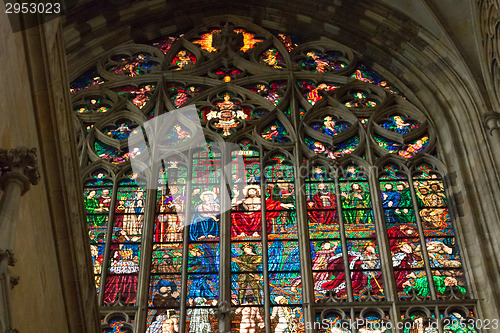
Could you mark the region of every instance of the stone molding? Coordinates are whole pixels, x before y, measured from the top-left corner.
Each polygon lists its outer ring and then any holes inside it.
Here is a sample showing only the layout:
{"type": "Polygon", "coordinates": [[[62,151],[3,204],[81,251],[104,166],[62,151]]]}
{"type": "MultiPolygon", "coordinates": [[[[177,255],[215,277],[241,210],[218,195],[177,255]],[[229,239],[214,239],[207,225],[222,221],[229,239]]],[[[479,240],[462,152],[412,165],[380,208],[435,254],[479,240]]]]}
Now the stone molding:
{"type": "Polygon", "coordinates": [[[497,99],[500,103],[500,20],[500,0],[478,0],[480,30],[486,63],[492,84],[493,84],[493,91],[497,99]]]}
{"type": "Polygon", "coordinates": [[[492,112],[485,114],[483,118],[484,124],[484,125],[489,134],[491,135],[494,130],[500,130],[500,113],[496,112],[492,112]]]}

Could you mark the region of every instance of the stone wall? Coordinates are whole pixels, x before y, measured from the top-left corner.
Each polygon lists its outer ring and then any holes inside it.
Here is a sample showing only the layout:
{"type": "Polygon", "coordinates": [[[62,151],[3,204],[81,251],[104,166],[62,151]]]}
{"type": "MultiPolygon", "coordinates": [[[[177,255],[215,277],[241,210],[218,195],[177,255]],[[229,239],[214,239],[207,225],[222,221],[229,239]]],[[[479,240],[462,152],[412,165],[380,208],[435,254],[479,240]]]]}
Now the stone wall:
{"type": "Polygon", "coordinates": [[[81,204],[81,191],[77,168],[72,168],[71,141],[72,126],[61,125],[67,120],[66,93],[67,82],[65,68],[64,54],[61,50],[62,42],[59,37],[59,22],[55,21],[23,31],[13,33],[7,15],[2,11],[0,15],[0,37],[3,42],[0,54],[0,69],[2,73],[0,84],[0,148],[7,149],[24,146],[37,148],[38,164],[41,181],[30,189],[20,200],[18,218],[12,221],[16,226],[11,244],[16,263],[11,272],[21,278],[11,293],[12,328],[22,332],[96,332],[98,319],[96,314],[95,295],[90,275],[88,246],[82,246],[87,242],[81,205],[73,205],[73,201],[81,204]]]}

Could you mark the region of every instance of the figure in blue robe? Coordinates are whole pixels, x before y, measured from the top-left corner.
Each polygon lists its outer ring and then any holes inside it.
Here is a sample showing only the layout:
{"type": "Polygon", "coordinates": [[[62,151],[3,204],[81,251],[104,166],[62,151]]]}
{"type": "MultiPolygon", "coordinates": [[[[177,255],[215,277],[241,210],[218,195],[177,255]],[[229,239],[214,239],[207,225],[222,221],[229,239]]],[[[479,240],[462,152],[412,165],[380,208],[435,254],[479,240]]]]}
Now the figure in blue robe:
{"type": "Polygon", "coordinates": [[[220,216],[219,212],[220,208],[216,201],[216,194],[210,191],[206,191],[201,194],[202,203],[197,206],[189,228],[189,237],[190,241],[195,241],[213,239],[218,238],[219,228],[218,223],[220,216]]]}
{"type": "Polygon", "coordinates": [[[195,247],[190,250],[189,261],[189,270],[198,273],[203,273],[198,275],[190,275],[189,279],[193,282],[188,289],[188,298],[194,299],[198,297],[202,297],[206,299],[214,299],[218,297],[216,290],[218,289],[213,284],[218,282],[217,273],[218,275],[218,255],[219,257],[218,248],[215,252],[208,243],[204,243],[199,247],[195,247]],[[211,274],[202,274],[204,273],[213,273],[211,274]]]}
{"type": "Polygon", "coordinates": [[[401,194],[393,190],[392,184],[387,183],[389,184],[385,184],[385,191],[382,192],[382,204],[384,208],[384,212],[386,223],[394,224],[399,222],[395,213],[395,209],[399,207],[401,199],[401,194]]]}

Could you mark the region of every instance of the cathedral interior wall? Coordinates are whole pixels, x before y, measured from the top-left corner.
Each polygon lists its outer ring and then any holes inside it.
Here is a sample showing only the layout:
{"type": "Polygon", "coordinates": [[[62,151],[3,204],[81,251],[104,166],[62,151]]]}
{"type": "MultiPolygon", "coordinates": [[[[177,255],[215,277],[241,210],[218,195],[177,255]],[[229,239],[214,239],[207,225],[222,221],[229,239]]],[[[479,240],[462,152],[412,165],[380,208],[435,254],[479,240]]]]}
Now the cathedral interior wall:
{"type": "MultiPolygon", "coordinates": [[[[16,224],[12,247],[16,264],[10,272],[20,277],[19,284],[11,290],[12,311],[14,327],[21,332],[39,332],[44,331],[65,332],[68,324],[64,315],[65,311],[62,292],[63,288],[60,277],[59,265],[53,240],[54,236],[45,180],[42,176],[40,183],[34,186],[20,199],[18,218],[11,223],[16,224]]],[[[0,15],[0,38],[4,45],[0,54],[0,69],[2,76],[0,83],[0,108],[2,115],[0,123],[0,148],[7,149],[23,146],[40,150],[39,138],[28,74],[29,70],[21,33],[13,33],[7,15],[1,10],[0,15]]],[[[38,169],[42,175],[50,170],[44,170],[41,162],[38,169]]]]}

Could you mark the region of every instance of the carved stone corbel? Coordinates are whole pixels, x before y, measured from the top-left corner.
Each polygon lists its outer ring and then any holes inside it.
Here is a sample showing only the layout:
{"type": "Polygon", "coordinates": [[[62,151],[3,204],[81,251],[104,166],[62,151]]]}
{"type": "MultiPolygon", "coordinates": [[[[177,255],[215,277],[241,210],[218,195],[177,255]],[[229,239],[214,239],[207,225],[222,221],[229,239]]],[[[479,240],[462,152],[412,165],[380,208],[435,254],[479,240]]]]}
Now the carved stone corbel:
{"type": "Polygon", "coordinates": [[[238,52],[244,44],[244,40],[243,35],[238,33],[234,31],[234,26],[227,22],[220,32],[215,32],[213,36],[213,46],[217,49],[222,50],[229,49],[235,52],[238,52]]]}
{"type": "Polygon", "coordinates": [[[500,130],[500,113],[496,112],[491,112],[486,114],[485,114],[483,119],[484,123],[484,125],[489,134],[491,135],[494,130],[500,130]]]}
{"type": "Polygon", "coordinates": [[[10,296],[10,291],[19,281],[19,277],[12,275],[9,267],[15,266],[15,261],[12,248],[20,197],[26,193],[29,189],[31,184],[36,185],[39,180],[39,174],[37,168],[36,149],[31,149],[23,147],[8,150],[0,149],[0,189],[4,192],[0,204],[0,313],[1,333],[18,333],[12,326],[10,296]]]}

